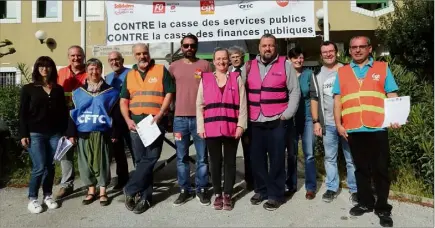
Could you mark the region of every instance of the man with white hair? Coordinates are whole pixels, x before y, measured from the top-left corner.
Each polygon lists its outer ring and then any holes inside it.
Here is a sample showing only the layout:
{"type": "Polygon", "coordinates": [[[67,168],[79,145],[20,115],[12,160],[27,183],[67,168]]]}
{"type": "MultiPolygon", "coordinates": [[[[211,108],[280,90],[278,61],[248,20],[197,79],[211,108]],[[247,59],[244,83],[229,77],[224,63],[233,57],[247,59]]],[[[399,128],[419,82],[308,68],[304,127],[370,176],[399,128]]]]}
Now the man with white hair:
{"type": "Polygon", "coordinates": [[[162,134],[151,144],[145,147],[137,131],[137,124],[147,116],[152,115],[153,118],[152,123],[156,123],[159,127],[161,132],[164,132],[164,127],[166,119],[166,114],[172,101],[175,85],[169,72],[164,65],[158,64],[151,58],[148,45],[140,43],[133,46],[133,54],[137,62],[127,74],[122,87],[120,96],[121,98],[120,104],[121,112],[128,126],[130,133],[133,151],[135,155],[136,169],[131,176],[128,182],[124,188],[125,200],[125,205],[127,209],[137,214],[143,213],[150,208],[152,203],[153,183],[153,170],[155,165],[159,159],[162,151],[164,134],[162,134]],[[135,197],[139,195],[139,199],[136,203],[135,197]]]}
{"type": "MultiPolygon", "coordinates": [[[[116,173],[118,178],[117,183],[113,188],[115,190],[120,190],[124,187],[127,182],[129,177],[127,157],[125,151],[125,143],[127,144],[133,160],[133,164],[135,164],[134,154],[132,151],[130,133],[129,135],[128,127],[123,120],[120,127],[119,125],[119,130],[121,131],[120,138],[113,143],[113,156],[117,164],[116,169],[116,173]]],[[[108,61],[113,71],[105,76],[105,80],[107,84],[108,84],[120,92],[124,81],[127,74],[131,69],[124,67],[124,59],[121,53],[117,51],[111,51],[108,56],[108,61]]],[[[114,107],[119,109],[118,104],[114,107]]]]}
{"type": "MultiPolygon", "coordinates": [[[[233,46],[228,49],[230,57],[231,65],[228,72],[238,72],[241,76],[243,83],[246,83],[246,79],[247,71],[249,71],[249,67],[245,63],[244,59],[245,53],[244,49],[238,46],[233,46]]],[[[242,137],[242,144],[244,160],[245,180],[246,188],[249,192],[254,189],[254,183],[252,175],[250,160],[249,145],[250,139],[251,129],[248,124],[248,126],[242,137]]]]}

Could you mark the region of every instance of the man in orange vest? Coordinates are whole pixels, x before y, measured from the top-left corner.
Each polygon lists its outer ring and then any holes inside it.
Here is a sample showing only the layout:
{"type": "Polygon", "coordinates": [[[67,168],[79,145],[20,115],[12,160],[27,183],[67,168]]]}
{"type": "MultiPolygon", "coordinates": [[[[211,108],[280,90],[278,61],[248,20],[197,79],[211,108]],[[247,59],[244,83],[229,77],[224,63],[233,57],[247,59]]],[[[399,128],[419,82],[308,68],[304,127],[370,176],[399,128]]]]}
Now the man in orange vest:
{"type": "MultiPolygon", "coordinates": [[[[352,57],[351,63],[339,68],[333,88],[334,100],[334,117],[337,129],[340,135],[348,140],[355,167],[355,174],[357,185],[358,204],[348,212],[355,217],[374,210],[380,219],[381,226],[390,227],[394,225],[391,216],[392,206],[388,204],[388,198],[390,183],[388,170],[390,151],[389,147],[388,132],[382,126],[384,119],[384,99],[398,96],[396,92],[398,87],[390,70],[387,63],[375,61],[369,56],[372,50],[369,37],[359,36],[350,39],[349,52],[352,57]],[[372,193],[371,182],[372,177],[375,184],[377,199],[376,203],[372,193]]],[[[390,127],[399,128],[398,124],[393,123],[390,127]]]]}
{"type": "Polygon", "coordinates": [[[141,43],[133,45],[133,53],[137,62],[127,74],[121,88],[121,98],[120,105],[121,111],[130,131],[132,149],[135,156],[136,169],[130,178],[124,189],[125,197],[125,205],[127,209],[137,214],[143,213],[150,208],[152,202],[153,182],[153,170],[156,163],[159,160],[162,149],[164,132],[163,126],[167,120],[166,115],[173,97],[175,90],[175,85],[169,71],[162,65],[156,63],[150,56],[148,45],[141,43]],[[146,147],[142,143],[141,139],[136,130],[136,124],[149,115],[153,115],[153,122],[156,122],[162,133],[153,143],[146,147]],[[139,195],[139,201],[135,201],[136,195],[139,195]]]}
{"type": "MultiPolygon", "coordinates": [[[[72,45],[68,50],[68,54],[69,66],[59,69],[58,74],[58,83],[63,87],[68,106],[71,110],[72,104],[72,91],[82,86],[85,82],[87,75],[85,68],[84,60],[85,58],[83,49],[77,45],[72,45]]],[[[74,165],[73,161],[74,157],[74,149],[67,152],[65,159],[61,161],[62,178],[60,183],[61,187],[57,195],[58,199],[64,197],[72,193],[73,191],[75,175],[74,165]]]]}

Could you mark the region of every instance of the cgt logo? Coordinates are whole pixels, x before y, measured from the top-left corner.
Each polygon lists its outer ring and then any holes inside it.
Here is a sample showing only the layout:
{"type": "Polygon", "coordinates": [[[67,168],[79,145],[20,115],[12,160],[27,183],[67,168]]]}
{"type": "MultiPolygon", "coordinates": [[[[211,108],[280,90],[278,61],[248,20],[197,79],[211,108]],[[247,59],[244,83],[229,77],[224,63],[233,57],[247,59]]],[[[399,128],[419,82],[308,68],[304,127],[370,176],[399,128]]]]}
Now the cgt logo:
{"type": "Polygon", "coordinates": [[[249,1],[241,1],[238,5],[239,8],[243,10],[248,10],[253,8],[253,4],[249,1]]]}
{"type": "Polygon", "coordinates": [[[153,14],[165,14],[166,4],[165,2],[153,2],[153,14]]]}
{"type": "Polygon", "coordinates": [[[200,9],[201,15],[207,15],[214,14],[215,10],[215,1],[213,0],[200,0],[200,9]]]}
{"type": "Polygon", "coordinates": [[[276,3],[281,7],[285,7],[289,4],[289,0],[276,0],[276,3]]]}

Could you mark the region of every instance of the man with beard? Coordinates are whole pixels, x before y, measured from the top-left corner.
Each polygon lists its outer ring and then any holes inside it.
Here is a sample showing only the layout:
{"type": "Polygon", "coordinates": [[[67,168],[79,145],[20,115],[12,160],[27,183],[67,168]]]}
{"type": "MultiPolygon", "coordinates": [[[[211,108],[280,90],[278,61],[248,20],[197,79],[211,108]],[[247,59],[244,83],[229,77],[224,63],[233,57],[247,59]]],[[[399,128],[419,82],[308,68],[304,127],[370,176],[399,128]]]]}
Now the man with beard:
{"type": "MultiPolygon", "coordinates": [[[[69,66],[59,69],[58,74],[58,84],[62,86],[64,90],[66,101],[70,110],[73,104],[72,99],[72,91],[84,85],[87,75],[85,68],[84,59],[85,58],[83,49],[77,45],[72,45],[68,50],[68,54],[69,66]]],[[[57,195],[57,198],[62,198],[72,193],[74,185],[75,173],[73,159],[74,161],[74,153],[75,149],[70,149],[66,154],[65,158],[61,162],[62,177],[60,185],[61,187],[57,195]]]]}
{"type": "MultiPolygon", "coordinates": [[[[231,67],[229,69],[230,72],[238,72],[241,76],[243,83],[246,83],[246,75],[249,70],[250,66],[244,62],[244,58],[245,54],[244,50],[241,47],[235,46],[228,48],[228,50],[231,63],[231,67]]],[[[252,175],[250,160],[250,154],[249,150],[251,134],[251,127],[248,125],[247,129],[243,134],[241,142],[242,144],[244,160],[245,182],[246,186],[245,186],[248,191],[252,191],[254,187],[254,183],[252,175]]]]}
{"type": "MultiPolygon", "coordinates": [[[[121,132],[119,139],[113,143],[113,156],[115,159],[117,165],[116,168],[116,172],[118,179],[118,183],[112,188],[115,190],[121,190],[127,182],[129,177],[127,157],[126,158],[124,139],[129,149],[134,163],[134,154],[132,151],[130,135],[125,121],[121,121],[119,127],[118,127],[121,132]]],[[[105,80],[107,84],[108,84],[120,92],[124,81],[127,74],[131,69],[124,67],[124,59],[122,56],[122,54],[117,51],[109,52],[108,61],[113,71],[113,72],[106,75],[105,80]]],[[[118,104],[113,108],[119,108],[119,104],[118,104]]]]}
{"type": "Polygon", "coordinates": [[[175,88],[172,77],[163,65],[157,64],[151,58],[148,45],[140,43],[133,46],[133,53],[137,62],[127,74],[122,87],[120,96],[121,98],[120,105],[122,114],[130,131],[133,152],[135,155],[136,168],[128,182],[124,188],[125,198],[125,205],[127,209],[137,214],[143,213],[150,208],[152,203],[153,183],[153,169],[161,154],[164,134],[161,134],[151,145],[145,147],[141,140],[139,135],[136,130],[137,124],[150,114],[154,117],[152,123],[157,123],[161,132],[164,132],[164,126],[167,119],[166,114],[169,108],[175,88]],[[139,201],[134,201],[137,195],[139,196],[139,201]]]}
{"type": "Polygon", "coordinates": [[[287,61],[285,56],[279,56],[277,52],[276,39],[272,34],[265,34],[260,38],[259,50],[260,54],[250,63],[251,67],[247,77],[247,87],[250,124],[252,128],[252,135],[250,151],[251,153],[251,162],[255,185],[255,194],[250,200],[253,205],[257,205],[267,198],[268,201],[262,205],[267,210],[272,211],[278,209],[284,201],[284,196],[286,176],[285,169],[286,131],[289,121],[294,115],[298,107],[300,95],[300,90],[296,72],[291,63],[287,61]],[[267,162],[269,159],[269,166],[267,162]]]}
{"type": "Polygon", "coordinates": [[[174,78],[177,87],[175,105],[175,114],[173,126],[177,158],[177,163],[178,183],[180,187],[180,194],[173,204],[178,207],[194,197],[191,187],[190,178],[189,152],[190,138],[192,135],[196,153],[196,196],[202,205],[210,205],[210,200],[207,195],[206,188],[208,184],[208,171],[206,147],[205,140],[200,137],[197,133],[196,106],[196,100],[198,88],[201,80],[202,73],[211,71],[209,62],[205,60],[201,60],[196,57],[196,53],[198,48],[198,38],[190,33],[181,40],[181,49],[184,55],[184,58],[176,61],[171,64],[169,70],[174,78]]]}

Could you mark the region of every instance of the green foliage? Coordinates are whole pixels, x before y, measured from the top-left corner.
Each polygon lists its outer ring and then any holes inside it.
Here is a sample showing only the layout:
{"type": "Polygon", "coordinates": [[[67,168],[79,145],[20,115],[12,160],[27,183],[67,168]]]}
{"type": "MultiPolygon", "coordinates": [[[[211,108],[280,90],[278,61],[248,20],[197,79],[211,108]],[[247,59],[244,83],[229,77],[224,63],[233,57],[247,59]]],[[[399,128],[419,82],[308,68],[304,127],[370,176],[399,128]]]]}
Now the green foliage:
{"type": "Polygon", "coordinates": [[[26,83],[30,83],[32,80],[32,75],[31,77],[32,72],[30,71],[28,66],[24,63],[18,63],[17,66],[18,70],[20,71],[21,75],[24,79],[26,83]]]}
{"type": "Polygon", "coordinates": [[[0,87],[0,119],[4,120],[7,125],[9,129],[10,136],[6,137],[2,142],[1,148],[3,151],[1,162],[1,170],[0,170],[2,177],[0,178],[4,179],[5,177],[12,178],[12,176],[22,176],[27,171],[22,168],[27,167],[31,167],[30,159],[20,146],[20,140],[18,135],[19,119],[18,115],[20,96],[20,87],[16,86],[8,86],[6,87],[0,87]]]}
{"type": "Polygon", "coordinates": [[[434,12],[434,1],[429,1],[403,0],[400,5],[398,1],[394,1],[394,12],[380,18],[380,26],[376,31],[377,38],[387,46],[391,55],[397,57],[399,61],[409,68],[414,70],[418,70],[422,69],[433,81],[433,74],[434,62],[434,12]]]}

